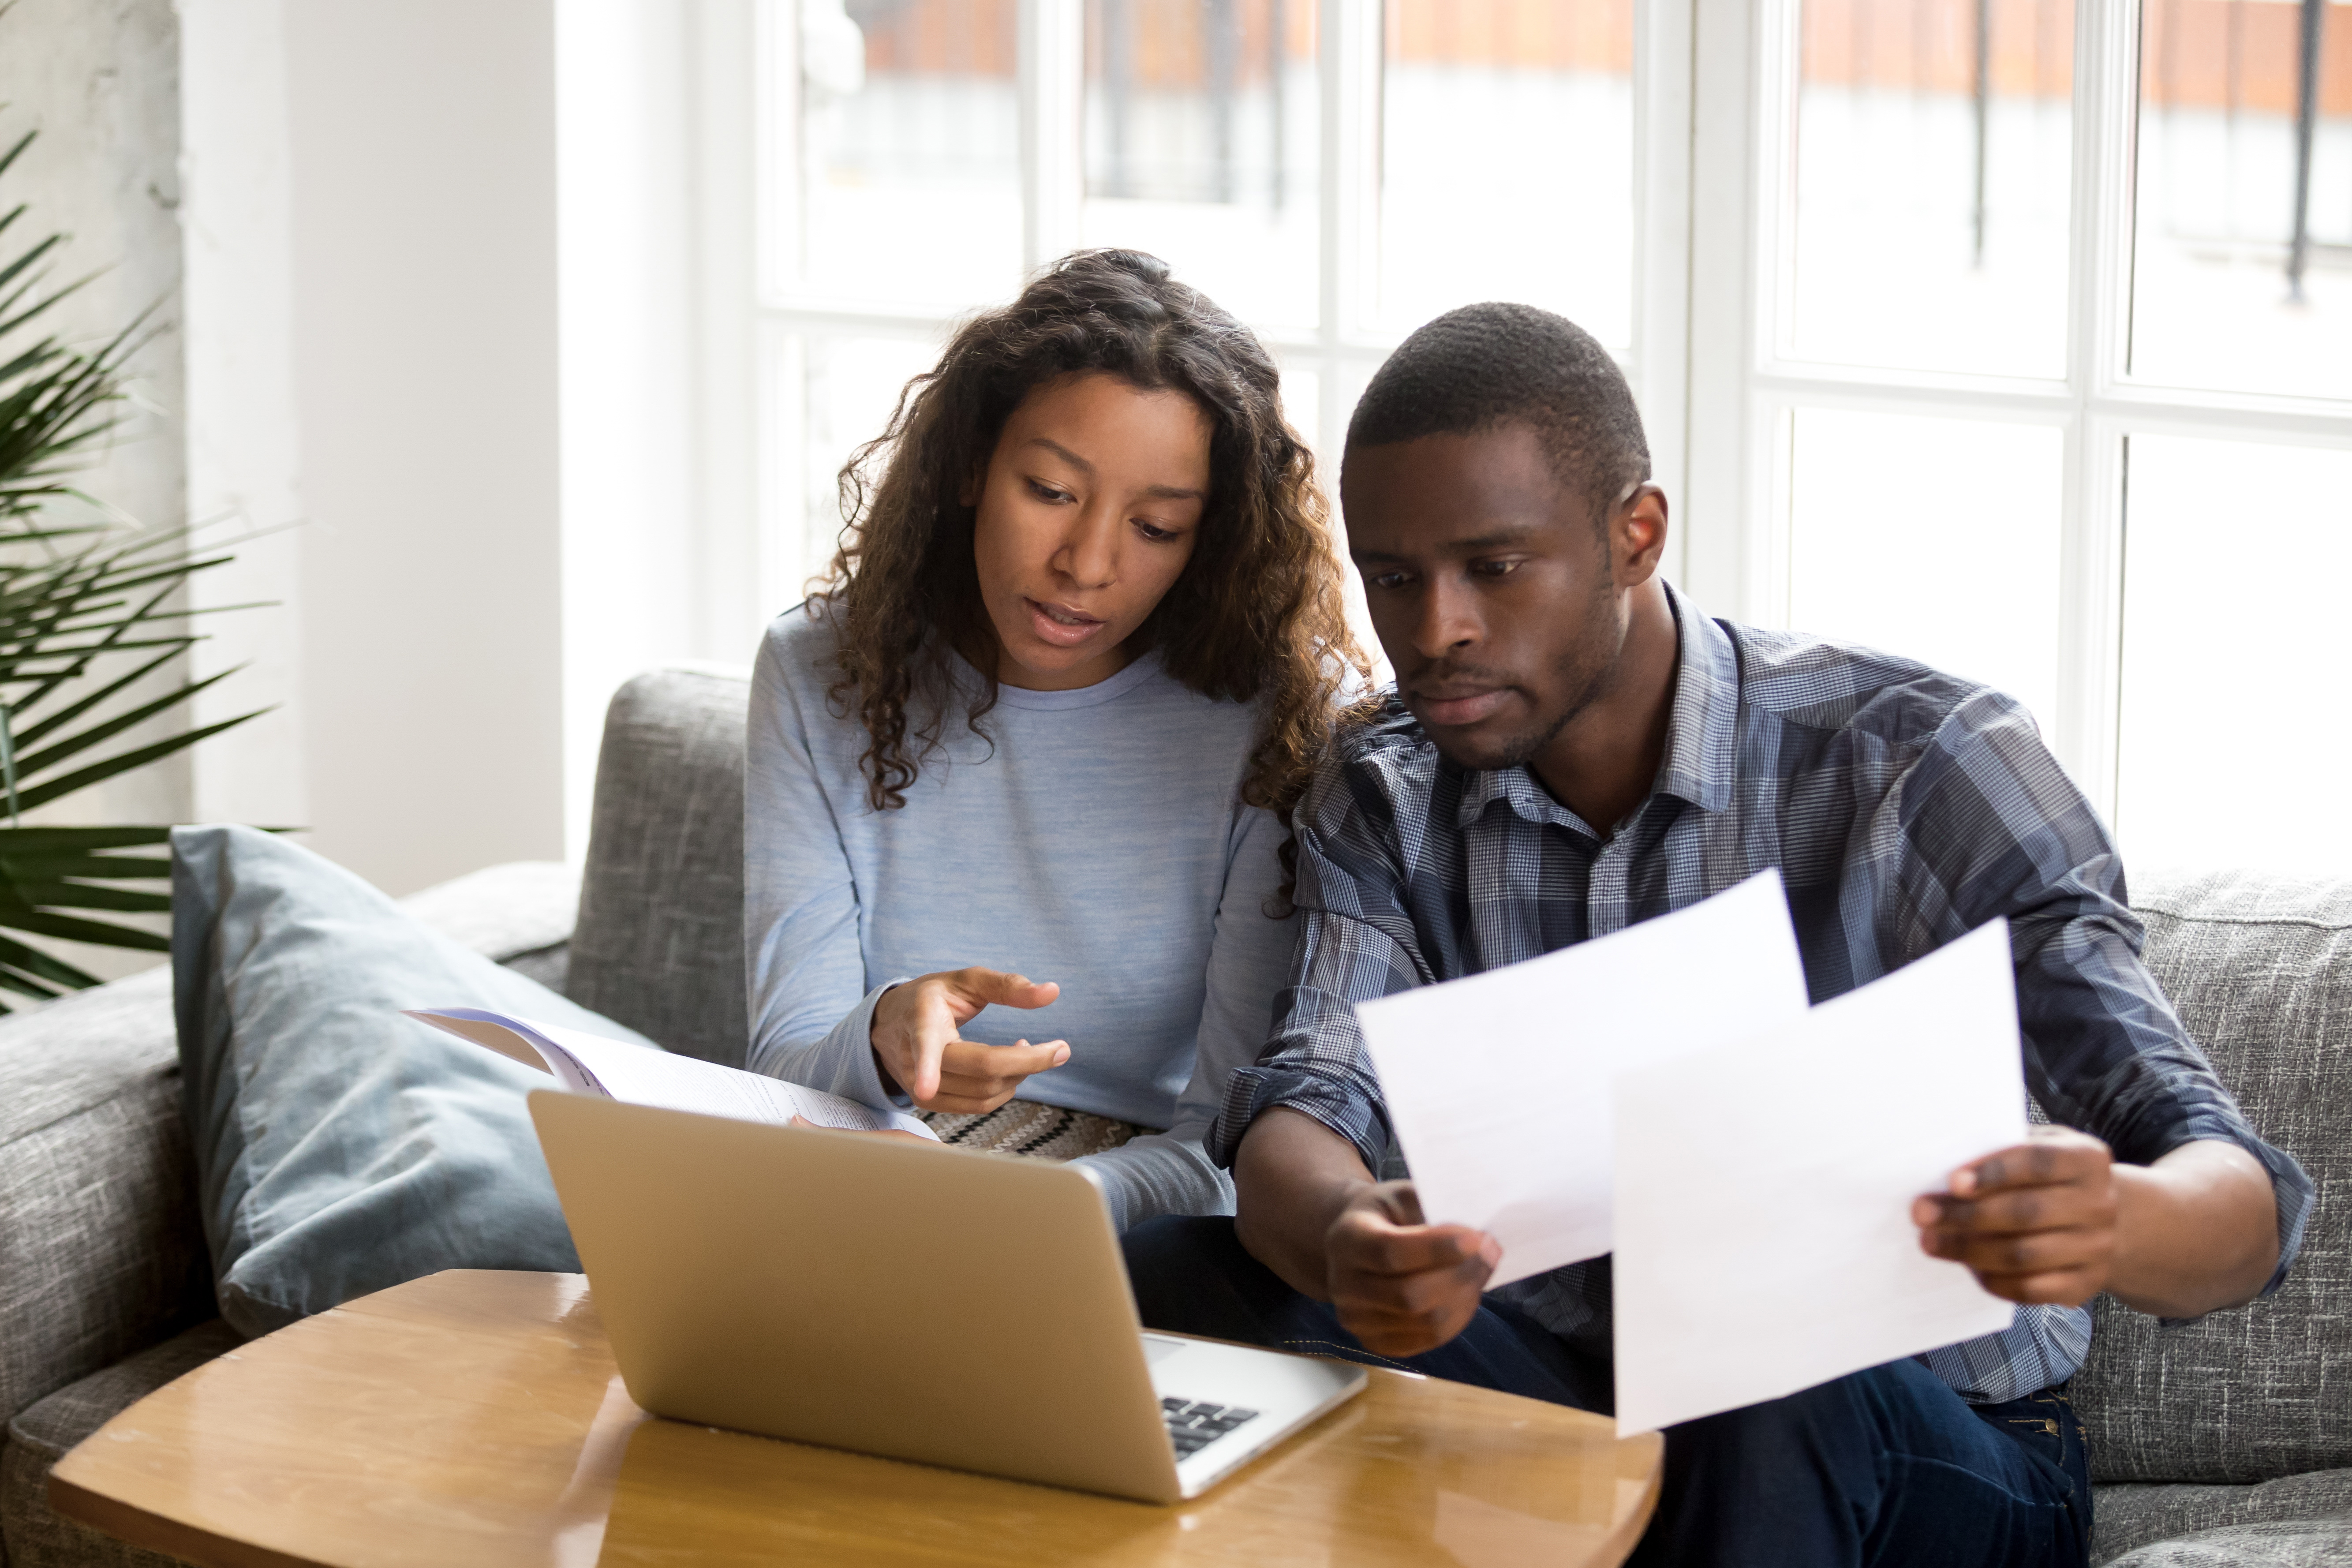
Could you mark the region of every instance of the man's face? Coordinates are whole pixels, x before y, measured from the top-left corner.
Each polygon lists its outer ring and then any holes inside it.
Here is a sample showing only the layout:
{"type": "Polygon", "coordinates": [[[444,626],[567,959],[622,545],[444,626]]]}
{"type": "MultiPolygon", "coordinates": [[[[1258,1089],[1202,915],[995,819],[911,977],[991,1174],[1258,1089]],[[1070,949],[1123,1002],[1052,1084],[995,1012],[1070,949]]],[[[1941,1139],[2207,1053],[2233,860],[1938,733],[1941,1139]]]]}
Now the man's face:
{"type": "Polygon", "coordinates": [[[1350,449],[1343,461],[1341,486],[1349,552],[1362,576],[1374,628],[1394,669],[1404,702],[1445,757],[1465,767],[1495,770],[1526,763],[1606,689],[1625,634],[1624,605],[1607,542],[1585,498],[1559,479],[1532,427],[1507,423],[1488,431],[1350,449]]]}

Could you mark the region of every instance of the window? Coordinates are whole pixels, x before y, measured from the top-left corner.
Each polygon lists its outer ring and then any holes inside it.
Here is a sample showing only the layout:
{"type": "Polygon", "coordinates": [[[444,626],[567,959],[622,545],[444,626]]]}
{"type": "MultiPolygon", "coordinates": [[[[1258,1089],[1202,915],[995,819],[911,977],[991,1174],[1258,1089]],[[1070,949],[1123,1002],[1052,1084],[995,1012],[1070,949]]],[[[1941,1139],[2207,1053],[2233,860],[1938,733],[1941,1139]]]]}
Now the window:
{"type": "Polygon", "coordinates": [[[764,602],[788,605],[830,556],[840,522],[834,475],[856,445],[879,431],[906,377],[928,364],[961,313],[1012,297],[1025,270],[1078,245],[1128,245],[1152,251],[1257,330],[1281,359],[1292,422],[1328,458],[1363,382],[1402,334],[1442,310],[1483,298],[1521,298],[1565,311],[1611,344],[1636,381],[1664,456],[1679,452],[1685,269],[1680,247],[1688,44],[1683,9],[1620,0],[761,0],[752,16],[758,62],[757,303],[743,328],[759,344],[760,456],[721,454],[720,464],[757,465],[764,602]]]}
{"type": "Polygon", "coordinates": [[[2132,865],[2245,863],[2352,873],[2352,827],[2263,826],[2296,781],[2328,775],[2334,729],[2306,713],[2352,516],[2352,0],[730,0],[745,86],[704,108],[705,176],[743,200],[713,204],[708,357],[742,363],[711,399],[704,491],[757,539],[760,613],[791,603],[830,556],[840,522],[834,475],[964,311],[1010,297],[1026,270],[1079,244],[1148,247],[1253,324],[1283,361],[1291,417],[1328,458],[1366,377],[1404,331],[1455,303],[1507,296],[1559,309],[1610,343],[1633,378],[1677,521],[1669,572],[1710,612],[1866,640],[2001,686],[2027,703],[2059,756],[2114,822],[2132,865]]]}
{"type": "Polygon", "coordinates": [[[1717,612],[1865,640],[2001,686],[2028,704],[2061,758],[2114,821],[2128,862],[2352,873],[2352,832],[2302,806],[2298,786],[2329,777],[2339,731],[2315,705],[2352,515],[2352,6],[2325,0],[1767,0],[1739,15],[1710,13],[1696,65],[1731,90],[1699,101],[1694,360],[1693,442],[1725,465],[1695,464],[1694,585],[1717,612]],[[1738,188],[1737,205],[1709,206],[1709,184],[1738,188]]]}

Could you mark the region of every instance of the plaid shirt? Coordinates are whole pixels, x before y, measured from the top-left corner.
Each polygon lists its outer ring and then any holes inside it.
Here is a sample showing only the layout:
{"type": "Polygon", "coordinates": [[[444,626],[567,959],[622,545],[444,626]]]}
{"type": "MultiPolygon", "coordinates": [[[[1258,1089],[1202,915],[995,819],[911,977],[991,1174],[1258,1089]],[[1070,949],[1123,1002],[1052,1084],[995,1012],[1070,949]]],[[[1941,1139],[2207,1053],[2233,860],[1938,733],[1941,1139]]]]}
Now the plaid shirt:
{"type": "MultiPolygon", "coordinates": [[[[1352,1004],[1535,957],[1697,902],[1769,866],[1781,869],[1814,1002],[1862,985],[2000,915],[2011,921],[2028,1090],[2040,1113],[2105,1140],[2121,1161],[2144,1164],[2192,1140],[2219,1139],[2247,1149],[2273,1176],[2281,1260],[2264,1293],[2282,1282],[2299,1245],[2313,1188],[2296,1161],[2257,1138],[2144,966],[2120,864],[2104,826],[2048,752],[2022,706],[1996,691],[1878,652],[1705,618],[1669,589],[1681,642],[1664,758],[1650,796],[1608,837],[1555,801],[1525,768],[1472,773],[1444,762],[1397,700],[1349,733],[1312,786],[1297,822],[1302,940],[1258,1065],[1234,1074],[1208,1146],[1227,1165],[1253,1118],[1276,1105],[1307,1114],[1354,1142],[1370,1170],[1402,1174],[1380,1086],[1361,1044],[1352,1004]]],[[[1948,1385],[1979,1404],[2019,1398],[2071,1377],[2087,1352],[2087,1310],[2021,1307],[2012,1329],[1921,1357],[1948,1385]]],[[[1603,1257],[1495,1291],[1587,1351],[1610,1352],[1610,1260],[1603,1257]]]]}

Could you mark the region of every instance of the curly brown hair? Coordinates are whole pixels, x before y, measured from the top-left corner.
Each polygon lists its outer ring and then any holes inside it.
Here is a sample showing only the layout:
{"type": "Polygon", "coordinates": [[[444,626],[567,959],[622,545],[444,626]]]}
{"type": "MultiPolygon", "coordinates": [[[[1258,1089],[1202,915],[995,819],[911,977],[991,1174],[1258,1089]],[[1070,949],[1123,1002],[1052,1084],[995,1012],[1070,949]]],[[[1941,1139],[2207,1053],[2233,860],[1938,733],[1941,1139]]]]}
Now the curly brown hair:
{"type": "MultiPolygon", "coordinates": [[[[1137,652],[1154,648],[1175,680],[1211,699],[1261,702],[1262,720],[1242,786],[1243,799],[1287,818],[1328,747],[1338,697],[1350,672],[1365,684],[1370,670],[1345,622],[1340,572],[1311,455],[1281,415],[1276,365],[1250,331],[1196,290],[1172,280],[1164,261],[1132,250],[1074,252],[1034,279],[1010,305],[976,315],[953,335],[936,368],[907,384],[882,436],[858,448],[838,476],[845,526],[830,571],[810,599],[836,626],[838,678],[829,696],[845,718],[854,708],[870,737],[861,761],[874,810],[898,808],[949,721],[945,700],[910,723],[908,709],[929,676],[947,692],[949,650],[992,650],[997,642],[982,604],[975,563],[971,477],[984,472],[1011,413],[1034,390],[1063,376],[1101,372],[1143,390],[1187,394],[1212,420],[1210,487],[1197,545],[1181,575],[1129,639],[1137,652]]],[[[981,658],[983,684],[963,717],[975,732],[998,696],[992,658],[981,658]]]]}

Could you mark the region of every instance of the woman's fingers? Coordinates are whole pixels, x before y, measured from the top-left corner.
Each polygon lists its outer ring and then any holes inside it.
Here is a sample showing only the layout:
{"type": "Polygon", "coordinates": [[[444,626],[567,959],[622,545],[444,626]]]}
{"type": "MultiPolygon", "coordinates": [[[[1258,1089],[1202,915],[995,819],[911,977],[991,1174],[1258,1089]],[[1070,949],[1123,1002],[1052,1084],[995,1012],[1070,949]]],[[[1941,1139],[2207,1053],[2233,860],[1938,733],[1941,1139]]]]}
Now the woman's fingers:
{"type": "Polygon", "coordinates": [[[960,1029],[988,1005],[1036,1008],[1047,1005],[1058,995],[1058,986],[1006,972],[970,967],[929,974],[887,991],[877,1004],[868,1032],[878,1067],[892,1085],[905,1091],[922,1110],[963,1111],[1002,1104],[1027,1076],[1062,1065],[1070,1055],[1066,1042],[1054,1041],[1042,1046],[990,1047],[961,1039],[960,1029]]]}
{"type": "Polygon", "coordinates": [[[1063,1041],[999,1047],[950,1037],[943,1041],[921,1042],[925,1047],[905,1074],[892,1073],[921,1110],[971,1113],[992,1110],[1010,1100],[1027,1077],[1065,1064],[1070,1058],[1070,1047],[1063,1041]]]}
{"type": "Polygon", "coordinates": [[[999,1109],[1013,1098],[1013,1093],[1009,1089],[995,1095],[977,1098],[959,1095],[944,1089],[934,1098],[933,1103],[921,1107],[924,1110],[963,1115],[982,1115],[999,1109]]]}
{"type": "Polygon", "coordinates": [[[1021,974],[974,966],[940,975],[956,1009],[959,1024],[967,1022],[987,1005],[999,1005],[1032,1010],[1048,1005],[1058,996],[1058,984],[1051,982],[1034,982],[1021,974]]]}
{"type": "Polygon", "coordinates": [[[887,1088],[905,1091],[922,1105],[938,1092],[938,1060],[946,1042],[956,1036],[954,1012],[947,994],[947,974],[929,974],[887,989],[877,1001],[869,1024],[869,1043],[887,1088]]]}
{"type": "Polygon", "coordinates": [[[991,1046],[959,1039],[949,1043],[942,1053],[940,1089],[976,1098],[1001,1094],[1009,1097],[1027,1077],[1065,1064],[1071,1054],[1066,1042],[1055,1041],[1040,1045],[991,1046]]]}
{"type": "Polygon", "coordinates": [[[1059,1060],[1016,1064],[976,1073],[967,1065],[951,1069],[942,1066],[946,1052],[959,1046],[989,1050],[960,1040],[960,1029],[990,1005],[1035,1008],[1050,1005],[1059,995],[1056,984],[1034,982],[1017,973],[974,966],[931,973],[887,990],[877,1004],[868,1033],[882,1074],[926,1110],[950,1109],[939,1100],[945,1089],[944,1075],[951,1070],[967,1077],[1018,1079],[1059,1064],[1059,1060]]]}

